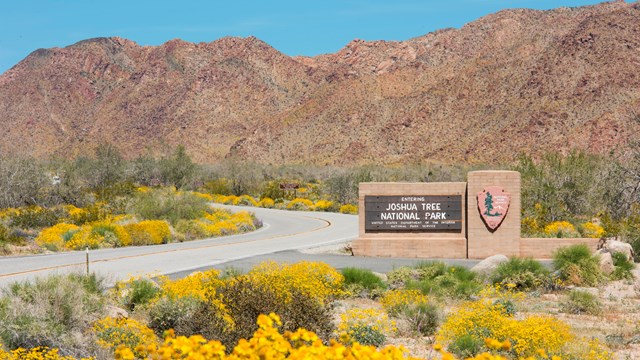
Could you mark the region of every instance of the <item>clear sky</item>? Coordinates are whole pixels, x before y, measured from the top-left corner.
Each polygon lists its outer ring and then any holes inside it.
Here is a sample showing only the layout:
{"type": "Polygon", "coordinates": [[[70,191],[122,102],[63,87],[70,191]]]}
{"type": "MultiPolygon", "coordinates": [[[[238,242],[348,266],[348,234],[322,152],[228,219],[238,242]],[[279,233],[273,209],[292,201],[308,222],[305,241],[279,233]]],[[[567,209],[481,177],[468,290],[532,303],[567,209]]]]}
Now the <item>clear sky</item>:
{"type": "Polygon", "coordinates": [[[114,36],[128,38],[142,45],[158,45],[175,38],[193,42],[209,42],[225,36],[256,36],[287,55],[314,55],[336,51],[355,38],[367,40],[403,40],[422,35],[441,28],[458,27],[478,18],[505,8],[523,8],[548,9],[563,6],[578,6],[599,3],[592,0],[353,0],[212,0],[208,1],[120,0],[93,1],[89,0],[0,0],[0,73],[4,72],[38,48],[63,47],[88,38],[114,36]]]}

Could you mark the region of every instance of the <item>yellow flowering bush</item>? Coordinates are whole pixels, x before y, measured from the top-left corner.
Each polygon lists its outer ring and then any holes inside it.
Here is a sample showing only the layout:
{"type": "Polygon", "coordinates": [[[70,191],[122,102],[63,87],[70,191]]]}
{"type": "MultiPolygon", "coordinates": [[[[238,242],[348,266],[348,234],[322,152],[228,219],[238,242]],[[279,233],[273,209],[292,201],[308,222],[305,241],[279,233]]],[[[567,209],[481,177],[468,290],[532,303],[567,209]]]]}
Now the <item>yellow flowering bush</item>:
{"type": "Polygon", "coordinates": [[[544,230],[544,234],[549,237],[566,238],[579,237],[580,235],[573,225],[566,221],[555,221],[545,226],[544,230]]]}
{"type": "Polygon", "coordinates": [[[273,199],[266,197],[264,198],[263,198],[258,202],[258,206],[264,208],[272,208],[275,206],[275,202],[273,199]]]}
{"type": "Polygon", "coordinates": [[[274,262],[265,262],[258,265],[251,270],[247,275],[252,283],[272,289],[274,293],[281,297],[283,301],[287,302],[291,300],[292,290],[298,291],[302,294],[310,297],[324,304],[335,298],[343,295],[342,286],[345,278],[340,273],[330,266],[324,263],[318,262],[308,262],[304,261],[293,264],[281,264],[274,262]]]}
{"type": "Polygon", "coordinates": [[[6,353],[0,346],[0,360],[75,360],[75,358],[71,356],[64,356],[59,354],[59,350],[54,348],[42,347],[36,347],[29,349],[19,348],[6,353]]]}
{"type": "MultiPolygon", "coordinates": [[[[225,355],[225,348],[219,341],[209,341],[198,335],[188,337],[180,336],[176,337],[173,332],[169,331],[162,344],[149,344],[145,347],[139,347],[139,350],[144,350],[148,358],[153,359],[219,359],[223,360],[256,359],[304,359],[313,360],[356,359],[367,360],[371,359],[406,360],[413,360],[402,347],[389,346],[379,350],[372,346],[366,346],[356,343],[349,346],[333,341],[329,345],[325,345],[314,333],[301,329],[294,332],[281,333],[278,329],[282,324],[278,316],[272,313],[268,315],[260,315],[257,320],[258,328],[250,339],[241,339],[229,355],[225,355]]],[[[122,346],[115,350],[115,359],[135,359],[134,349],[122,346]]]]}
{"type": "Polygon", "coordinates": [[[340,207],[339,212],[344,214],[348,214],[357,215],[358,213],[358,207],[354,205],[350,204],[345,204],[340,207]]]}
{"type": "Polygon", "coordinates": [[[397,316],[403,312],[410,305],[414,305],[418,306],[421,304],[427,304],[428,301],[427,296],[423,295],[420,291],[416,290],[400,289],[387,291],[382,298],[381,301],[383,307],[388,314],[392,316],[397,316]]]}
{"type": "Polygon", "coordinates": [[[373,345],[380,346],[384,341],[387,336],[391,335],[397,331],[395,322],[390,320],[387,314],[382,311],[373,308],[365,309],[355,308],[348,310],[341,315],[341,321],[338,328],[341,340],[346,343],[353,343],[355,342],[366,345],[373,345]]]}
{"type": "Polygon", "coordinates": [[[43,229],[36,238],[35,240],[37,244],[53,250],[61,249],[65,248],[66,241],[70,240],[74,233],[78,231],[79,227],[75,225],[71,224],[64,223],[60,223],[51,227],[43,229]]]}
{"type": "Polygon", "coordinates": [[[162,290],[161,295],[172,299],[190,297],[202,301],[206,301],[215,306],[218,314],[226,327],[230,329],[234,327],[235,323],[222,299],[217,295],[217,289],[225,283],[220,279],[218,270],[213,269],[207,271],[194,273],[184,278],[173,281],[165,277],[160,277],[160,285],[162,290]]]}
{"type": "Polygon", "coordinates": [[[214,202],[215,198],[211,195],[206,193],[197,192],[193,191],[192,193],[198,197],[199,197],[210,202],[214,202]]]}
{"type": "Polygon", "coordinates": [[[171,233],[169,225],[165,220],[146,220],[138,223],[133,223],[124,225],[124,229],[128,232],[131,238],[131,243],[134,245],[149,245],[167,243],[171,238],[171,233]]]}
{"type": "Polygon", "coordinates": [[[605,235],[605,231],[603,227],[595,223],[591,222],[586,222],[581,225],[581,232],[584,237],[591,238],[601,238],[605,235]]]}
{"type": "Polygon", "coordinates": [[[233,200],[233,205],[255,206],[259,205],[258,204],[258,203],[254,198],[249,195],[241,195],[233,200]]]}
{"type": "Polygon", "coordinates": [[[530,316],[523,319],[516,319],[508,315],[501,306],[497,306],[486,299],[482,299],[465,303],[453,313],[449,315],[441,327],[436,338],[439,343],[449,344],[466,335],[479,340],[489,337],[496,339],[509,340],[512,345],[512,353],[518,357],[524,357],[534,355],[539,349],[551,354],[559,354],[574,338],[568,325],[559,320],[544,316],[530,316]]]}
{"type": "Polygon", "coordinates": [[[311,200],[303,198],[297,198],[292,200],[286,205],[286,209],[289,210],[301,210],[306,211],[315,209],[314,208],[314,204],[311,200]]]}
{"type": "Polygon", "coordinates": [[[523,234],[533,235],[538,233],[543,230],[542,229],[536,218],[532,217],[523,217],[521,221],[521,230],[522,234],[523,234]]]}
{"type": "Polygon", "coordinates": [[[216,288],[222,285],[223,281],[219,278],[220,272],[217,270],[213,269],[202,272],[196,272],[184,278],[172,281],[165,277],[160,277],[160,284],[163,295],[171,297],[181,297],[190,296],[200,300],[204,300],[216,294],[216,288]]]}
{"type": "Polygon", "coordinates": [[[324,200],[319,200],[315,203],[314,207],[316,211],[329,211],[332,207],[334,203],[332,201],[324,200]]]}
{"type": "MultiPolygon", "coordinates": [[[[139,347],[154,343],[157,339],[153,331],[143,324],[133,319],[123,318],[115,318],[107,317],[98,321],[94,324],[92,329],[97,338],[98,345],[104,348],[108,348],[114,350],[122,345],[132,349],[136,349],[139,347]]],[[[140,351],[134,350],[134,354],[138,357],[145,356],[140,351]]]]}

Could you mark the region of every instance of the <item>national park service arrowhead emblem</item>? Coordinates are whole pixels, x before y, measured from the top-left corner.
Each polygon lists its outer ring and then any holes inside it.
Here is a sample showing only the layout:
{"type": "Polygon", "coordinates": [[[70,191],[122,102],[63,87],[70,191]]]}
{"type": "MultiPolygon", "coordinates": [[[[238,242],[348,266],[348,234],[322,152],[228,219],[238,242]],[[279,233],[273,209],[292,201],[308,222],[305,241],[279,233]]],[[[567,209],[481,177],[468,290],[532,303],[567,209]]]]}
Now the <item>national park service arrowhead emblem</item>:
{"type": "Polygon", "coordinates": [[[504,191],[503,187],[495,186],[488,186],[490,187],[485,187],[483,191],[477,194],[477,198],[478,208],[483,219],[487,226],[493,231],[498,228],[506,216],[510,202],[510,194],[504,191]]]}

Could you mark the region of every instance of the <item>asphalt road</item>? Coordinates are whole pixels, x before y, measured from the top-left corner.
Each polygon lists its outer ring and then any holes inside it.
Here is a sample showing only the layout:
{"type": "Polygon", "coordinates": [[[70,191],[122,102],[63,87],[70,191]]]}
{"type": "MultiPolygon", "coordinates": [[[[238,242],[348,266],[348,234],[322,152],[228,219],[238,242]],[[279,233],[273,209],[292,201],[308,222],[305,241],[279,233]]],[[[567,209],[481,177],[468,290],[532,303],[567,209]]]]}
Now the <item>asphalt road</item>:
{"type": "MultiPolygon", "coordinates": [[[[161,275],[184,274],[200,269],[215,267],[224,268],[226,263],[232,265],[237,261],[250,258],[257,259],[265,255],[298,249],[311,248],[330,244],[347,242],[357,237],[358,227],[358,216],[333,213],[313,212],[296,212],[257,208],[235,207],[226,207],[235,210],[252,210],[263,222],[264,226],[255,232],[231,236],[162,245],[93,250],[89,252],[90,270],[106,277],[108,284],[134,275],[151,274],[161,275]]],[[[54,273],[79,272],[86,272],[85,251],[68,252],[27,256],[4,257],[0,258],[0,288],[12,282],[25,280],[54,273]]]]}

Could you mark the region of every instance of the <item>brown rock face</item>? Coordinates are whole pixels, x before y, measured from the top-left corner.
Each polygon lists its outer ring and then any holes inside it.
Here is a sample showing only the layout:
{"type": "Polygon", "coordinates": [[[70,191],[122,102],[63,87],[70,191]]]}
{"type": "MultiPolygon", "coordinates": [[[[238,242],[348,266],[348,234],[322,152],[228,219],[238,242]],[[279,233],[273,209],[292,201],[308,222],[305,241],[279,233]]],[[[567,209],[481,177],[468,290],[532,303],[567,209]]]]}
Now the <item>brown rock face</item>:
{"type": "Polygon", "coordinates": [[[240,156],[268,163],[307,162],[321,164],[396,163],[432,160],[447,162],[509,161],[522,151],[537,155],[547,151],[579,149],[600,153],[624,148],[640,129],[630,115],[640,111],[640,4],[619,2],[579,8],[562,8],[550,11],[508,10],[484,17],[457,30],[446,29],[402,42],[354,40],[337,53],[314,57],[288,57],[255,38],[225,38],[209,43],[194,44],[175,39],[157,47],[143,47],[123,38],[88,39],[68,47],[37,50],[0,77],[0,154],[16,154],[73,156],[90,150],[101,140],[116,144],[129,156],[183,143],[192,157],[201,162],[213,162],[228,156],[240,156]]]}

